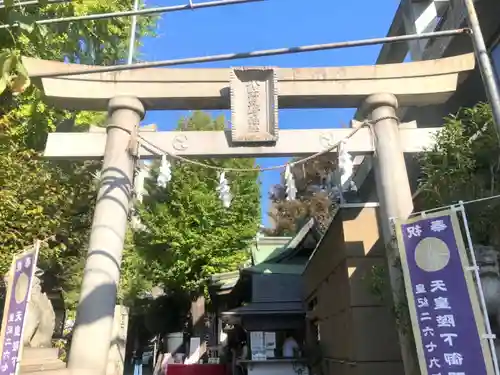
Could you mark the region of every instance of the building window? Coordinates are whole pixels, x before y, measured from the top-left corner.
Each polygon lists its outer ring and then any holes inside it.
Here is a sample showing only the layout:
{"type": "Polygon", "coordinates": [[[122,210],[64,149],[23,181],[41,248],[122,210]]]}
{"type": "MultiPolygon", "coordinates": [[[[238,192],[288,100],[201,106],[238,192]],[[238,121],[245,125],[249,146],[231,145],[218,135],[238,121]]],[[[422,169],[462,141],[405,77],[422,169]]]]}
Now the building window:
{"type": "Polygon", "coordinates": [[[497,79],[500,80],[500,42],[495,45],[495,46],[492,50],[491,54],[491,58],[492,58],[495,71],[496,71],[497,79]]]}

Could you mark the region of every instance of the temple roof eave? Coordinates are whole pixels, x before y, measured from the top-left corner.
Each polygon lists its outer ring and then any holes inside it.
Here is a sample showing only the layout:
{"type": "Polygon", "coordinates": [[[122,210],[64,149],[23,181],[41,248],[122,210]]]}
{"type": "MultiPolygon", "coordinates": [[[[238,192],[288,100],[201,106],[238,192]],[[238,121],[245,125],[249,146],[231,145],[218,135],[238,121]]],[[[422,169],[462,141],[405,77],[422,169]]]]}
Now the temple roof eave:
{"type": "Polygon", "coordinates": [[[301,302],[299,301],[295,301],[293,302],[259,302],[261,303],[253,302],[248,304],[231,310],[222,312],[221,314],[223,317],[238,316],[261,315],[301,315],[306,313],[301,302]]]}

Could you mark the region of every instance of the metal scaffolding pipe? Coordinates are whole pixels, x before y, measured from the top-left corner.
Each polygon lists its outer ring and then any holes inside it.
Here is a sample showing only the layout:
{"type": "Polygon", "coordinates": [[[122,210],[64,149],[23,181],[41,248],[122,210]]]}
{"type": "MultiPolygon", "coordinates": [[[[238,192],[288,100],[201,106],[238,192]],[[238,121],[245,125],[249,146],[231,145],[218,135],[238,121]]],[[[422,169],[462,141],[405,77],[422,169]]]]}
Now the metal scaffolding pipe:
{"type": "Polygon", "coordinates": [[[159,67],[173,66],[219,61],[224,61],[247,58],[289,54],[346,48],[358,47],[365,46],[431,38],[440,37],[446,37],[463,34],[470,34],[470,29],[466,28],[433,32],[418,34],[367,39],[354,41],[336,42],[332,43],[301,46],[296,47],[254,51],[250,52],[234,53],[201,57],[196,57],[180,59],[165,60],[153,62],[145,62],[128,65],[106,66],[83,70],[77,72],[71,71],[66,71],[37,74],[29,76],[32,78],[43,78],[69,76],[82,75],[94,73],[116,72],[120,71],[159,67]]]}
{"type": "MultiPolygon", "coordinates": [[[[131,26],[130,33],[129,46],[127,64],[132,64],[135,50],[136,35],[137,23],[137,15],[133,15],[131,21],[131,26]]],[[[139,0],[134,0],[134,11],[137,11],[139,8],[139,0]]]]}
{"type": "MultiPolygon", "coordinates": [[[[150,8],[118,12],[96,14],[92,14],[80,16],[63,17],[50,19],[38,20],[34,23],[38,25],[43,25],[61,23],[66,23],[78,21],[99,20],[119,17],[142,16],[179,11],[200,9],[228,5],[233,5],[261,1],[265,0],[218,0],[214,1],[210,1],[196,4],[197,3],[179,5],[150,8]]],[[[6,24],[0,25],[0,29],[5,29],[20,26],[17,24],[6,24]]]]}
{"type": "MultiPolygon", "coordinates": [[[[485,43],[475,8],[472,0],[464,0],[466,11],[467,19],[472,32],[472,43],[485,89],[487,98],[491,106],[494,124],[498,135],[500,135],[500,95],[493,67],[485,43]]],[[[499,373],[498,364],[496,366],[497,375],[499,373]]]]}

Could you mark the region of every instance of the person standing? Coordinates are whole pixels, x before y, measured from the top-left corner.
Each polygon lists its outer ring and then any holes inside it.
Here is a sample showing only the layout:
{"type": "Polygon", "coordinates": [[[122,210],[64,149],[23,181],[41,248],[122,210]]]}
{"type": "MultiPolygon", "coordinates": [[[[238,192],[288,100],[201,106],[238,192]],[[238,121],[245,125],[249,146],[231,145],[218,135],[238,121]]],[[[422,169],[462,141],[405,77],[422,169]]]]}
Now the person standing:
{"type": "Polygon", "coordinates": [[[142,375],[143,357],[143,350],[142,346],[140,346],[135,350],[134,355],[134,375],[142,375]]]}
{"type": "Polygon", "coordinates": [[[297,342],[294,338],[292,333],[291,332],[287,332],[286,337],[284,341],[282,350],[284,359],[285,358],[289,358],[298,357],[299,355],[299,346],[297,342]]]}

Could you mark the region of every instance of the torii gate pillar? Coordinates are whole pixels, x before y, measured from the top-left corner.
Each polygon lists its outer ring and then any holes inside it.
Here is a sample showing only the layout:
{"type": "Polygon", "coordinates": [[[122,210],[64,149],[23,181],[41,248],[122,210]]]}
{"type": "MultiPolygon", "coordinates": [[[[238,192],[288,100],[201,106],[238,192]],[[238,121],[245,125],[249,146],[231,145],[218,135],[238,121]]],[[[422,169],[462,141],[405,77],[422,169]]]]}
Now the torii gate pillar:
{"type": "MultiPolygon", "coordinates": [[[[403,152],[401,148],[399,132],[399,123],[395,113],[399,103],[393,94],[381,93],[368,96],[362,106],[363,113],[373,123],[374,155],[374,169],[377,193],[380,204],[382,234],[387,253],[388,271],[393,294],[394,303],[399,304],[402,298],[401,294],[403,282],[401,271],[394,266],[398,256],[397,249],[392,248],[392,232],[390,218],[407,218],[413,210],[413,201],[403,152]]],[[[410,338],[398,329],[402,358],[406,375],[420,374],[412,346],[410,338]]]]}
{"type": "Polygon", "coordinates": [[[106,370],[109,350],[111,340],[116,299],[120,276],[120,268],[133,185],[134,159],[130,141],[145,113],[144,108],[140,100],[134,97],[120,96],[109,100],[108,109],[109,120],[107,130],[107,137],[99,188],[92,226],[88,254],[83,277],[82,286],[69,358],[68,368],[72,370],[85,371],[98,375],[104,374],[106,370]]]}
{"type": "MultiPolygon", "coordinates": [[[[382,213],[387,218],[394,218],[407,217],[413,210],[413,201],[404,157],[400,143],[398,119],[395,112],[398,107],[397,98],[392,94],[374,94],[366,98],[362,108],[366,116],[373,124],[373,134],[375,150],[374,160],[375,166],[374,170],[376,178],[377,190],[382,213]]],[[[392,237],[389,222],[383,224],[383,234],[387,243],[392,237]]]]}

